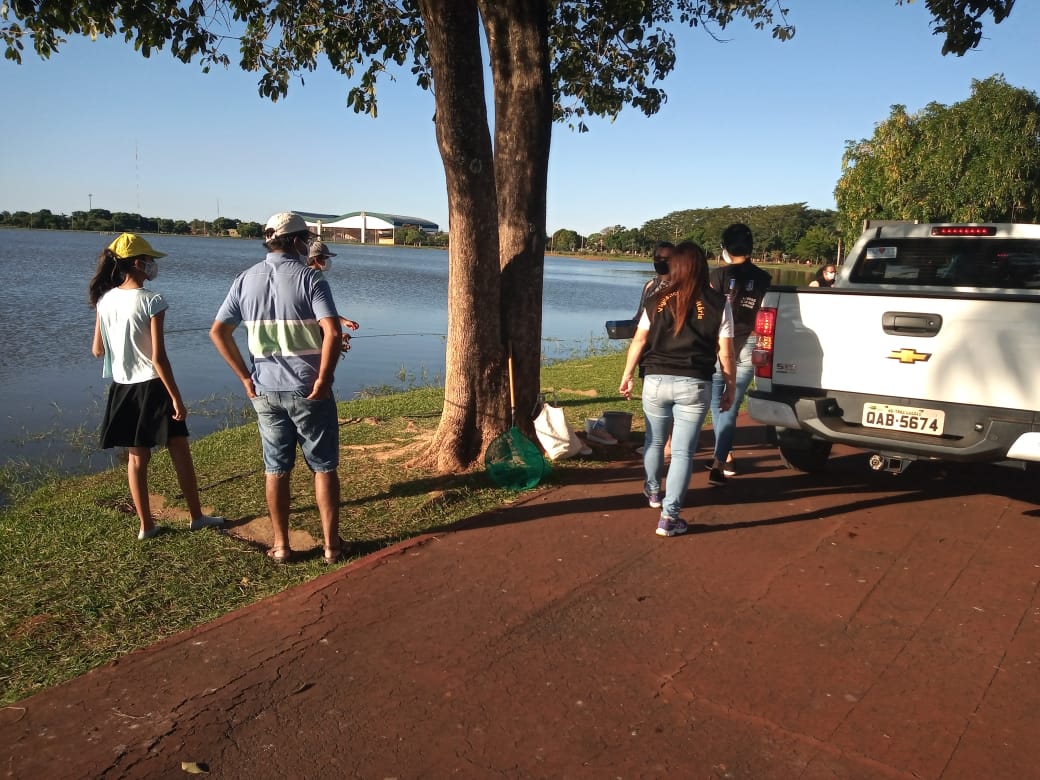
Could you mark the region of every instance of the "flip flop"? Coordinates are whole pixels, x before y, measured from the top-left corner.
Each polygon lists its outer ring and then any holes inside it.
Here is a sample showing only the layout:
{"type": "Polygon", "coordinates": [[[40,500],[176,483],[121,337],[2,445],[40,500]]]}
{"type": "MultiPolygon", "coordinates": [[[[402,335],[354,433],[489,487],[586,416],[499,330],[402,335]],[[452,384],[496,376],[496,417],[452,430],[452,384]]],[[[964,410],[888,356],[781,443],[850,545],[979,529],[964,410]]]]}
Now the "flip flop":
{"type": "Polygon", "coordinates": [[[292,557],[292,550],[288,547],[271,547],[266,554],[270,561],[276,564],[282,565],[290,562],[292,557]]]}
{"type": "Polygon", "coordinates": [[[340,537],[338,539],[338,547],[324,547],[323,563],[326,565],[332,565],[343,561],[353,551],[353,546],[340,537]]]}

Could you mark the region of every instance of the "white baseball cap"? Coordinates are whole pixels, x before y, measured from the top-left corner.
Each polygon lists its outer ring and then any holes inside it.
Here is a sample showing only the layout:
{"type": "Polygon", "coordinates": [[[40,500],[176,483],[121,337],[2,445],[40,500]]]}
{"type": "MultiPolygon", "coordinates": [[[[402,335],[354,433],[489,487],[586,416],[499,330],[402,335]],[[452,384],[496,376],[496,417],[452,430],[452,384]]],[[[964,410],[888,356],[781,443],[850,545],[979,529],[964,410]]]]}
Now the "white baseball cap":
{"type": "Polygon", "coordinates": [[[280,212],[271,216],[266,224],[264,233],[267,238],[277,237],[295,233],[305,232],[309,232],[309,228],[303,218],[297,214],[290,212],[280,212]]]}

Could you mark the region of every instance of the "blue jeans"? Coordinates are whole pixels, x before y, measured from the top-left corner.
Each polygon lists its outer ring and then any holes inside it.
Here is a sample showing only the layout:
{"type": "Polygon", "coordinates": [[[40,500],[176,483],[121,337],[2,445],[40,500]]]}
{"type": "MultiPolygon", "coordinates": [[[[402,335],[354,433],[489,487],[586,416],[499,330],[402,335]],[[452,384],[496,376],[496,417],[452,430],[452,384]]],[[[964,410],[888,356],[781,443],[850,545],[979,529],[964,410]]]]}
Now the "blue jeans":
{"type": "Polygon", "coordinates": [[[283,475],[291,472],[295,463],[296,447],[298,442],[308,465],[315,473],[325,473],[337,470],[339,455],[339,433],[337,407],[334,398],[309,401],[303,391],[272,392],[267,390],[251,400],[256,414],[262,444],[265,473],[272,475],[283,475]]]}
{"type": "Polygon", "coordinates": [[[668,469],[665,494],[662,503],[662,516],[677,518],[682,507],[692,471],[692,459],[696,450],[699,433],[709,408],[711,393],[711,380],[656,374],[646,376],[643,383],[642,402],[647,433],[644,454],[644,464],[647,492],[659,492],[664,462],[664,447],[671,428],[671,462],[668,469]]]}
{"type": "Polygon", "coordinates": [[[756,336],[751,334],[737,357],[736,372],[736,388],[735,397],[728,411],[720,412],[719,407],[725,383],[720,364],[716,364],[716,371],[713,377],[711,402],[712,424],[715,437],[714,458],[721,463],[725,462],[731,450],[736,426],[737,415],[743,399],[754,376],[754,368],[752,362],[752,352],[756,343],[756,336]]]}

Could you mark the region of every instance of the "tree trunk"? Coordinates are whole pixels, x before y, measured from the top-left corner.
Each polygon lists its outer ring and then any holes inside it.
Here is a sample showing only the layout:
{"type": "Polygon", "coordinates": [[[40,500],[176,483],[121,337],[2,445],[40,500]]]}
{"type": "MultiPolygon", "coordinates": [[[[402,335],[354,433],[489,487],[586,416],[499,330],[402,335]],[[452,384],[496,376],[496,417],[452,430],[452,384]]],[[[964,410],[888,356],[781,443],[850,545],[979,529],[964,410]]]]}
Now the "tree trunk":
{"type": "Polygon", "coordinates": [[[498,226],[495,171],[485,99],[485,85],[477,5],[471,0],[455,0],[443,4],[433,0],[419,0],[430,50],[430,63],[435,86],[436,136],[445,171],[449,211],[448,337],[446,351],[445,399],[441,420],[424,461],[443,473],[467,469],[482,456],[488,442],[509,427],[509,405],[500,319],[501,304],[498,226]]]}
{"type": "Polygon", "coordinates": [[[530,413],[540,390],[541,343],[547,184],[552,118],[552,92],[549,43],[549,12],[546,0],[477,0],[485,25],[494,89],[495,131],[494,151],[498,214],[503,338],[512,343],[519,426],[529,435],[534,432],[530,413]]]}

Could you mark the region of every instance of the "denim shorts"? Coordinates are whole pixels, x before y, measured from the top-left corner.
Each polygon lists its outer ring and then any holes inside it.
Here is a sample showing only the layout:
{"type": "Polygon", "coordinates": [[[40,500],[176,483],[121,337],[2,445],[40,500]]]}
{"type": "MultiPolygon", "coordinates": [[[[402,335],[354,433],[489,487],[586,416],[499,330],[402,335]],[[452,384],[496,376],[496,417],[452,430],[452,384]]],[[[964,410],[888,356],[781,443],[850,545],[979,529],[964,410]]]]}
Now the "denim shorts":
{"type": "Polygon", "coordinates": [[[267,391],[250,400],[255,411],[262,443],[265,473],[275,475],[288,474],[294,467],[298,442],[309,468],[316,473],[336,471],[339,461],[339,438],[338,415],[335,399],[308,400],[303,391],[275,392],[267,391]]]}

